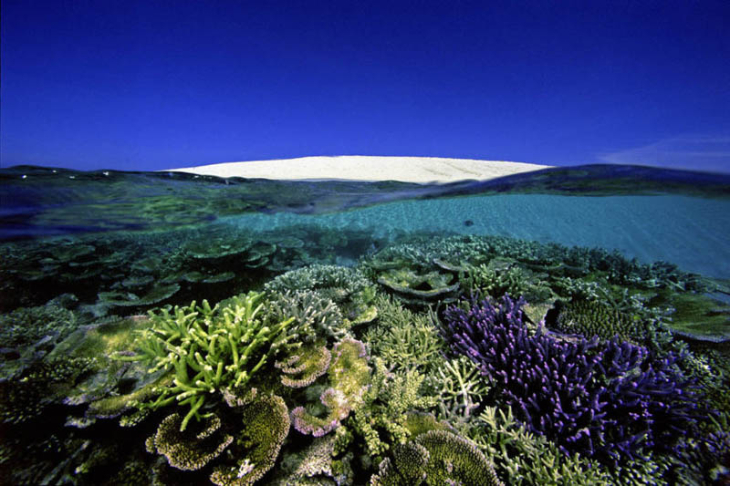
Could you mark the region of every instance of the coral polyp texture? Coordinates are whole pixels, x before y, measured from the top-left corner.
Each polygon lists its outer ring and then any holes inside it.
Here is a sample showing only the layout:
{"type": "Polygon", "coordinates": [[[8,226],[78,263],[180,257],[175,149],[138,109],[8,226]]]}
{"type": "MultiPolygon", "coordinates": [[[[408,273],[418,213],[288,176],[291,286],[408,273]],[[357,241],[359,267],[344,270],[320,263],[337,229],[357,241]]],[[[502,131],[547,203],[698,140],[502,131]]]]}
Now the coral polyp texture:
{"type": "Polygon", "coordinates": [[[492,465],[471,441],[448,431],[440,430],[432,430],[417,436],[414,440],[394,448],[393,461],[386,459],[380,463],[378,474],[371,479],[370,486],[409,485],[424,485],[432,486],[454,484],[460,484],[466,486],[504,486],[496,474],[492,465]]]}
{"type": "Polygon", "coordinates": [[[676,355],[659,358],[652,356],[645,348],[614,339],[601,346],[596,339],[560,340],[542,333],[531,334],[523,320],[523,301],[504,296],[497,305],[488,300],[462,302],[463,307],[451,306],[444,313],[443,335],[454,352],[467,356],[479,366],[481,372],[498,391],[499,401],[512,408],[517,419],[525,424],[530,431],[549,437],[566,451],[576,451],[607,463],[613,463],[623,458],[633,458],[647,450],[671,450],[681,437],[696,434],[697,400],[692,385],[675,365],[676,355]]]}
{"type": "Polygon", "coordinates": [[[307,345],[290,352],[284,360],[275,363],[275,367],[279,369],[282,373],[281,382],[283,385],[294,388],[303,388],[311,384],[318,378],[326,373],[330,365],[331,359],[331,352],[323,345],[307,345]]]}
{"type": "Polygon", "coordinates": [[[244,407],[241,414],[242,428],[238,433],[231,447],[232,454],[236,461],[234,466],[223,465],[216,467],[210,478],[213,483],[219,486],[243,486],[253,484],[263,477],[275,464],[282,446],[289,432],[290,422],[287,406],[282,398],[275,395],[258,398],[252,403],[244,407]]]}
{"type": "Polygon", "coordinates": [[[150,373],[162,368],[174,373],[172,386],[162,388],[156,400],[140,404],[141,408],[157,409],[175,403],[181,406],[189,405],[189,410],[181,422],[180,429],[184,431],[192,417],[201,418],[200,411],[208,396],[227,387],[245,387],[253,375],[262,368],[273,353],[287,341],[285,329],[292,322],[292,318],[276,323],[269,323],[265,315],[259,315],[264,307],[263,294],[251,292],[224,301],[211,307],[205,299],[200,307],[194,302],[186,307],[164,308],[157,312],[152,311],[148,314],[152,322],[152,327],[141,332],[137,355],[126,359],[137,359],[150,363],[150,373]]]}
{"type": "Polygon", "coordinates": [[[328,372],[329,386],[320,396],[320,401],[326,410],[326,416],[320,417],[312,414],[303,406],[296,407],[291,413],[291,417],[294,428],[301,433],[316,437],[320,437],[339,427],[342,421],[349,416],[350,412],[360,406],[370,383],[370,371],[367,352],[363,343],[353,339],[347,339],[337,343],[332,352],[333,358],[328,372]]]}
{"type": "Polygon", "coordinates": [[[165,456],[170,466],[185,471],[191,471],[200,469],[207,465],[210,461],[218,457],[233,441],[233,437],[219,432],[221,421],[217,416],[209,416],[184,432],[180,432],[180,426],[183,419],[178,413],[172,413],[161,422],[155,435],[149,438],[147,442],[148,452],[156,452],[165,456]]]}

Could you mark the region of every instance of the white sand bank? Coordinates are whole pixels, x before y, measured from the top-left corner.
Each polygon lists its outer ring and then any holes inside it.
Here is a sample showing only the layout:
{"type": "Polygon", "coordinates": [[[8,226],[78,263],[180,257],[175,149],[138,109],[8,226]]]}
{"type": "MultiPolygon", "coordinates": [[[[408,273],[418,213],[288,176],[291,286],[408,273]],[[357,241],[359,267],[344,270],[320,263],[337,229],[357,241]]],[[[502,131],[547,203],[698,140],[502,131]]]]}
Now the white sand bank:
{"type": "Polygon", "coordinates": [[[486,180],[524,172],[540,170],[551,166],[516,162],[424,157],[337,156],[336,156],[316,156],[302,158],[224,163],[169,170],[179,172],[226,177],[258,178],[280,180],[347,180],[380,181],[390,180],[419,183],[445,183],[468,179],[486,180]]]}

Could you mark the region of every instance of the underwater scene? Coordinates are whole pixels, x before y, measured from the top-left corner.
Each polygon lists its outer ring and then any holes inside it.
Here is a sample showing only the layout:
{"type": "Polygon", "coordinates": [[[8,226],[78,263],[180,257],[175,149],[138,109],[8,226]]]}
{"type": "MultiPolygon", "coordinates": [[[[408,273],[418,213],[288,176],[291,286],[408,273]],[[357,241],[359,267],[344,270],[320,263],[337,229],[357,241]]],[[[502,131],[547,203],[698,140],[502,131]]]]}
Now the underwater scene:
{"type": "Polygon", "coordinates": [[[490,180],[437,184],[377,182],[227,179],[170,172],[86,172],[25,166],[0,170],[0,484],[15,485],[685,485],[730,484],[730,175],[625,166],[593,165],[542,170],[490,180]]]}

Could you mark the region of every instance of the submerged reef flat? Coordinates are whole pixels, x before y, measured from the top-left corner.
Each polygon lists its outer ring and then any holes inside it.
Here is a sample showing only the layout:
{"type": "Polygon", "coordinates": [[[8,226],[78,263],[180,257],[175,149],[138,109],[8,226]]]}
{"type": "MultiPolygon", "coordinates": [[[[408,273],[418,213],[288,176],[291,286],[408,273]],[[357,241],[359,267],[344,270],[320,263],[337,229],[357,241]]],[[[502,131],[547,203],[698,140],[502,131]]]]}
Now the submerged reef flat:
{"type": "Polygon", "coordinates": [[[234,485],[624,485],[727,484],[730,479],[730,283],[685,271],[668,262],[643,263],[614,251],[495,236],[399,233],[376,239],[370,230],[311,224],[254,231],[241,225],[221,223],[148,232],[114,232],[17,240],[0,244],[0,484],[156,485],[199,484],[234,485]]]}
{"type": "Polygon", "coordinates": [[[325,159],[322,171],[308,166],[292,167],[295,161],[267,161],[260,170],[247,164],[215,165],[189,169],[190,173],[174,171],[161,172],[79,171],[28,166],[18,166],[0,170],[0,241],[43,236],[122,231],[168,230],[208,223],[226,217],[260,213],[310,215],[329,214],[396,201],[438,199],[480,195],[633,196],[657,195],[684,196],[723,201],[730,199],[730,175],[683,171],[636,166],[594,165],[551,168],[532,164],[444,159],[403,158],[396,167],[379,159],[364,164],[357,160],[338,168],[338,158],[325,159]],[[345,179],[321,178],[323,174],[341,174],[345,179]],[[367,171],[380,172],[370,178],[367,171]]]}

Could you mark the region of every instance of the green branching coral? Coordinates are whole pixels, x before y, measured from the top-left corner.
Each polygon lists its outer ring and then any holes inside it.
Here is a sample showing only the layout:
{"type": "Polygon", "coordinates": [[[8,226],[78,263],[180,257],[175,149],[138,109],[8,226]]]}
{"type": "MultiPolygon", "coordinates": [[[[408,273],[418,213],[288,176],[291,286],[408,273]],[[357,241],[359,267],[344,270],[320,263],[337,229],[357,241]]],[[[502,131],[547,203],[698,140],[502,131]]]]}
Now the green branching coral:
{"type": "Polygon", "coordinates": [[[448,361],[442,361],[442,366],[427,376],[426,387],[429,393],[439,397],[438,406],[438,417],[455,424],[466,423],[472,419],[482,400],[487,394],[490,388],[482,377],[476,364],[467,358],[462,356],[457,359],[448,361]]]}
{"type": "Polygon", "coordinates": [[[489,265],[483,264],[476,266],[467,266],[468,270],[465,274],[462,280],[466,294],[474,292],[482,292],[497,298],[507,293],[514,296],[520,296],[525,294],[528,289],[527,279],[521,268],[513,265],[513,263],[508,262],[504,265],[495,265],[494,262],[503,262],[503,260],[493,260],[489,265]]]}
{"type": "MultiPolygon", "coordinates": [[[[298,453],[285,455],[281,467],[284,477],[273,484],[281,486],[348,485],[352,484],[353,474],[349,464],[351,453],[342,458],[334,459],[337,454],[336,447],[337,438],[334,433],[324,437],[315,438],[310,445],[298,453]]],[[[338,431],[345,429],[341,427],[338,431]]]]}
{"type": "Polygon", "coordinates": [[[348,327],[372,321],[377,315],[377,309],[371,305],[376,293],[375,288],[361,272],[355,269],[331,265],[312,265],[306,267],[290,271],[280,275],[265,285],[266,291],[272,293],[282,293],[288,290],[308,290],[316,292],[325,299],[333,301],[340,309],[348,327]]]}
{"type": "Polygon", "coordinates": [[[526,431],[524,427],[516,422],[509,408],[507,413],[492,407],[486,407],[473,425],[468,430],[468,435],[494,464],[500,477],[509,478],[511,485],[545,485],[549,486],[592,485],[606,485],[611,484],[610,478],[594,464],[577,455],[567,455],[559,450],[557,446],[542,436],[538,436],[526,431]]]}
{"type": "Polygon", "coordinates": [[[300,406],[292,410],[291,417],[294,428],[302,433],[320,437],[337,428],[344,419],[348,417],[351,411],[356,409],[362,404],[364,395],[370,382],[370,371],[366,349],[362,342],[352,339],[345,339],[336,345],[333,351],[333,359],[328,372],[330,386],[320,395],[320,400],[327,410],[326,416],[322,418],[312,414],[305,407],[300,406]]]}
{"type": "Polygon", "coordinates": [[[273,319],[282,319],[294,317],[294,321],[288,330],[288,334],[292,335],[294,339],[301,342],[310,343],[315,341],[319,338],[333,338],[338,341],[348,335],[350,323],[345,321],[338,306],[331,300],[322,296],[318,292],[310,290],[297,290],[291,291],[287,290],[281,293],[273,293],[270,302],[270,313],[273,319]]]}
{"type": "Polygon", "coordinates": [[[310,385],[318,378],[326,373],[329,367],[331,360],[331,352],[323,345],[312,344],[303,346],[294,351],[290,351],[287,357],[283,360],[275,363],[275,367],[282,371],[281,383],[285,386],[296,388],[302,388],[310,385]]]}
{"type": "Polygon", "coordinates": [[[493,258],[488,264],[474,265],[468,265],[465,272],[459,274],[466,295],[476,292],[485,293],[497,298],[505,294],[516,296],[524,296],[529,302],[544,302],[554,298],[554,294],[547,282],[540,279],[531,271],[520,266],[513,259],[493,258]]]}
{"type": "Polygon", "coordinates": [[[324,297],[332,300],[337,303],[342,302],[352,295],[365,291],[371,284],[361,273],[354,269],[332,265],[313,265],[290,271],[278,276],[264,286],[268,292],[283,292],[287,290],[316,290],[324,297]]]}
{"type": "Polygon", "coordinates": [[[456,484],[467,486],[491,486],[502,485],[491,463],[477,447],[467,439],[444,430],[433,430],[420,435],[406,444],[393,449],[393,460],[387,459],[381,462],[378,474],[371,478],[370,486],[409,485],[418,485],[425,484],[430,486],[456,484]]]}
{"type": "Polygon", "coordinates": [[[152,324],[150,329],[142,331],[138,345],[139,355],[120,359],[142,360],[150,363],[151,373],[161,369],[174,371],[173,386],[161,389],[157,400],[139,406],[156,409],[176,402],[180,405],[188,405],[190,409],[180,426],[183,431],[192,417],[200,418],[199,412],[205,401],[205,397],[226,387],[244,387],[253,376],[287,339],[285,329],[292,322],[292,318],[273,324],[268,323],[266,317],[258,316],[264,305],[261,301],[264,294],[250,292],[224,301],[211,308],[206,300],[199,307],[193,302],[190,306],[182,308],[176,306],[171,313],[168,308],[149,313],[152,324]]]}
{"type": "Polygon", "coordinates": [[[366,450],[369,455],[375,457],[381,456],[390,448],[389,444],[405,443],[410,435],[407,425],[407,412],[417,410],[426,410],[436,405],[436,397],[422,397],[419,392],[425,376],[420,374],[414,369],[396,373],[389,370],[381,359],[375,358],[375,369],[370,387],[363,397],[363,405],[356,410],[353,421],[355,431],[365,439],[366,450]]]}
{"type": "Polygon", "coordinates": [[[381,357],[387,364],[395,369],[410,368],[418,368],[425,372],[436,369],[442,361],[439,354],[444,348],[443,341],[439,336],[437,328],[433,323],[434,316],[414,313],[398,304],[390,297],[378,296],[375,301],[379,316],[377,324],[370,327],[364,336],[364,341],[368,343],[374,355],[381,357]]]}
{"type": "Polygon", "coordinates": [[[174,413],[162,420],[155,435],[149,438],[146,442],[148,452],[156,452],[166,457],[170,466],[185,471],[191,471],[200,469],[219,456],[233,442],[233,437],[219,432],[221,425],[220,419],[214,415],[209,415],[184,432],[179,431],[183,419],[179,414],[174,413]]]}
{"type": "Polygon", "coordinates": [[[213,483],[219,486],[243,486],[253,484],[264,476],[274,465],[290,428],[290,421],[287,407],[283,399],[275,394],[258,398],[242,410],[243,429],[239,432],[231,449],[235,457],[239,457],[236,466],[222,466],[216,467],[210,478],[213,483]]]}

